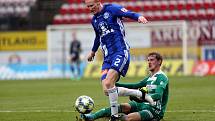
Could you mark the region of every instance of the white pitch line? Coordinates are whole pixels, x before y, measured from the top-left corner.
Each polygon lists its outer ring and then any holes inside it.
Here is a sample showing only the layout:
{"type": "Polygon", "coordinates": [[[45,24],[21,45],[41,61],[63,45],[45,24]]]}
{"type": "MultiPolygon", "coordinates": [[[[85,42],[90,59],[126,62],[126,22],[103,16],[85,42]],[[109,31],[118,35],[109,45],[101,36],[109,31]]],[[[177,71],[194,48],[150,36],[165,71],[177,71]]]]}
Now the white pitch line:
{"type": "MultiPolygon", "coordinates": [[[[19,113],[20,112],[27,113],[32,112],[30,113],[39,112],[63,112],[67,113],[72,112],[70,113],[74,113],[77,111],[67,110],[0,110],[0,113],[19,113]]],[[[187,112],[187,113],[191,112],[200,113],[215,113],[215,110],[169,110],[165,112],[176,113],[182,113],[187,112]]]]}
{"type": "Polygon", "coordinates": [[[10,113],[23,112],[74,112],[76,111],[66,110],[0,110],[0,114],[1,112],[4,113],[10,113]]]}
{"type": "Polygon", "coordinates": [[[178,113],[183,112],[181,113],[186,112],[191,112],[204,113],[208,113],[206,112],[211,113],[215,113],[215,110],[170,110],[165,112],[174,112],[172,113],[177,112],[177,113],[180,112],[178,113]]]}

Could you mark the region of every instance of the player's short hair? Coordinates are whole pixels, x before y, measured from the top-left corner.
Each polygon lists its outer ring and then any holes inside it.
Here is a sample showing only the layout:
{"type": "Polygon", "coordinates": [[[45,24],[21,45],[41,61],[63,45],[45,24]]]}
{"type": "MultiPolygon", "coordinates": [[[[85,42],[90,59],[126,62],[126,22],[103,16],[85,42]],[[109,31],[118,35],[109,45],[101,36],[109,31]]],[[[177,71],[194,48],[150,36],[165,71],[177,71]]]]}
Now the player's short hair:
{"type": "Polygon", "coordinates": [[[152,52],[150,53],[149,53],[147,57],[151,56],[155,56],[155,58],[159,61],[161,61],[160,66],[162,64],[163,58],[160,53],[156,52],[152,52]]]}
{"type": "MultiPolygon", "coordinates": [[[[101,0],[94,0],[94,2],[101,2],[101,0]]],[[[82,1],[85,2],[85,0],[82,1]]]]}
{"type": "Polygon", "coordinates": [[[101,2],[101,0],[94,0],[94,2],[101,2]]]}

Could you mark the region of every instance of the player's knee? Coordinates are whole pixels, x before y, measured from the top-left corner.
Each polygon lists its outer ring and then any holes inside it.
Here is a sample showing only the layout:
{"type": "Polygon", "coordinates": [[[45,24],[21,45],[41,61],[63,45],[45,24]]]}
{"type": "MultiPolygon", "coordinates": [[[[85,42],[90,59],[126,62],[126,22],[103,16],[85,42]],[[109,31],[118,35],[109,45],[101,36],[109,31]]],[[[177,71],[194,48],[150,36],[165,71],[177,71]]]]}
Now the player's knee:
{"type": "Polygon", "coordinates": [[[123,120],[126,121],[133,121],[133,117],[132,117],[128,115],[126,115],[123,120]]]}
{"type": "Polygon", "coordinates": [[[114,87],[114,83],[113,85],[112,82],[107,79],[105,79],[103,83],[106,88],[109,89],[113,88],[114,87]]]}
{"type": "Polygon", "coordinates": [[[141,121],[141,117],[138,112],[134,112],[136,113],[131,113],[126,116],[125,121],[141,121]]]}
{"type": "Polygon", "coordinates": [[[102,85],[104,94],[107,96],[108,96],[108,89],[105,82],[105,78],[103,81],[102,79],[102,85]]]}
{"type": "Polygon", "coordinates": [[[120,107],[123,113],[130,113],[131,109],[131,106],[129,104],[125,103],[124,103],[120,105],[120,107]]]}

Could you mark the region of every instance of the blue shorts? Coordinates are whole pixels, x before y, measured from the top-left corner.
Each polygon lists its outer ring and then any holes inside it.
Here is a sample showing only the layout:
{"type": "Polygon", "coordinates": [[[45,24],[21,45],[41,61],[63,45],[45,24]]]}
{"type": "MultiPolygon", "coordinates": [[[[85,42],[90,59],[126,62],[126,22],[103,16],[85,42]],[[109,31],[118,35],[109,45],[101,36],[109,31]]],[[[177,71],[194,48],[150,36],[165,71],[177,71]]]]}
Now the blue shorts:
{"type": "Polygon", "coordinates": [[[101,80],[105,79],[108,71],[109,69],[113,69],[117,71],[119,74],[120,75],[125,76],[129,67],[130,59],[130,55],[128,50],[123,51],[125,52],[118,52],[108,57],[104,58],[104,61],[102,65],[102,75],[101,80]]]}

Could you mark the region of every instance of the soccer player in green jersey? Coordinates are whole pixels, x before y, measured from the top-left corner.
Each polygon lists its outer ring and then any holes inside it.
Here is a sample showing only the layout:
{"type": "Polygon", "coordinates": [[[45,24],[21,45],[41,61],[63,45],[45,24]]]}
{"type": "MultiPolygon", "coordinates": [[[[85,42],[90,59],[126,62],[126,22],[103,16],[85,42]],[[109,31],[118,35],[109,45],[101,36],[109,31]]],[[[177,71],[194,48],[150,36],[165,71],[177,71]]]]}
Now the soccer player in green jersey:
{"type": "MultiPolygon", "coordinates": [[[[161,120],[164,116],[168,100],[168,88],[169,84],[168,77],[164,74],[166,73],[162,72],[160,68],[163,60],[162,56],[158,53],[154,52],[151,53],[149,53],[147,58],[148,62],[148,68],[150,72],[150,74],[145,78],[139,82],[137,83],[117,83],[116,86],[118,87],[119,95],[132,95],[131,99],[133,100],[128,103],[123,103],[118,106],[119,110],[119,114],[120,113],[126,114],[119,117],[120,120],[125,121],[157,121],[161,120]],[[134,94],[135,90],[136,88],[136,92],[141,91],[141,98],[139,94],[139,93],[134,94]],[[136,98],[132,97],[136,95],[136,98]],[[152,98],[152,103],[150,99],[150,98],[152,98]]],[[[110,108],[104,108],[94,113],[86,114],[82,115],[82,119],[83,118],[87,121],[92,121],[98,119],[98,118],[107,117],[111,116],[110,108]]]]}

